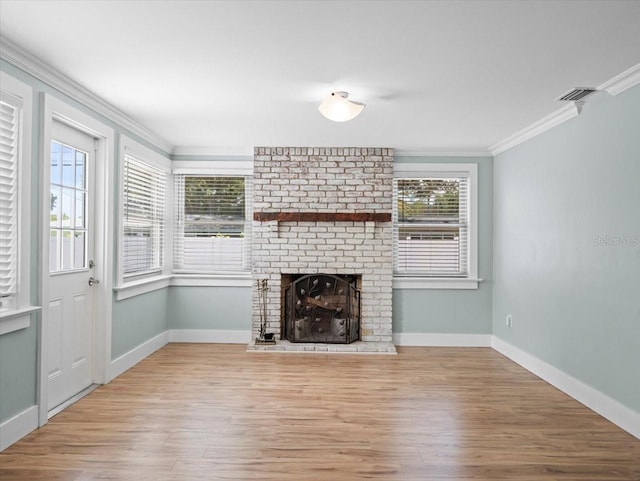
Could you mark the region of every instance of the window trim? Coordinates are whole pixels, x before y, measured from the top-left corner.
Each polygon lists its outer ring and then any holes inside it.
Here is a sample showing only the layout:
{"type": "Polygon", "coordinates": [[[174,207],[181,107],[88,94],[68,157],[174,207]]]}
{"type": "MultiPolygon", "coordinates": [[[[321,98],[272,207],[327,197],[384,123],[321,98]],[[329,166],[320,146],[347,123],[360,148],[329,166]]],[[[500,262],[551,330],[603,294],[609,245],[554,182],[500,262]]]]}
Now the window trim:
{"type": "MultiPolygon", "coordinates": [[[[213,278],[234,280],[239,278],[243,278],[251,274],[252,236],[253,211],[252,206],[253,202],[252,175],[248,174],[193,173],[179,173],[174,170],[173,174],[174,190],[174,225],[173,274],[184,278],[191,278],[191,276],[199,276],[203,278],[213,278]],[[244,269],[221,269],[217,271],[192,269],[177,265],[178,244],[179,244],[178,236],[180,232],[178,222],[180,208],[184,214],[185,193],[181,197],[177,192],[179,184],[184,192],[183,185],[186,177],[205,178],[244,178],[245,212],[243,226],[248,228],[248,236],[244,237],[246,241],[242,250],[242,263],[247,265],[244,269]]],[[[185,251],[181,251],[179,259],[184,260],[185,251]]]]}
{"type": "Polygon", "coordinates": [[[163,156],[125,135],[121,135],[118,160],[119,171],[118,213],[117,260],[117,277],[116,284],[113,289],[116,294],[116,300],[122,300],[169,286],[171,278],[171,266],[169,262],[172,258],[172,216],[170,207],[173,203],[173,181],[171,173],[171,160],[163,156]],[[125,274],[122,256],[124,252],[123,248],[124,214],[123,208],[124,196],[124,169],[125,155],[133,157],[162,171],[167,175],[165,186],[164,225],[163,232],[164,236],[162,252],[163,264],[160,268],[142,272],[137,275],[125,274]]]}
{"type": "MultiPolygon", "coordinates": [[[[395,163],[394,168],[394,184],[398,178],[439,178],[467,176],[469,180],[468,191],[469,204],[468,239],[468,275],[464,277],[404,276],[393,275],[393,289],[477,289],[482,279],[478,278],[478,165],[474,163],[395,163]]],[[[394,237],[393,242],[397,242],[394,237]]]]}
{"type": "MultiPolygon", "coordinates": [[[[173,160],[172,165],[172,175],[179,174],[194,176],[204,175],[226,176],[246,176],[253,177],[253,160],[173,160]]],[[[238,287],[250,287],[253,282],[252,272],[249,270],[245,272],[223,273],[172,273],[170,286],[238,287]]]]}
{"type": "Polygon", "coordinates": [[[32,218],[32,206],[31,202],[32,180],[31,171],[33,159],[32,155],[33,89],[29,86],[4,72],[0,72],[0,85],[3,93],[19,101],[19,119],[17,173],[17,230],[16,249],[17,253],[16,292],[13,304],[10,308],[0,311],[0,335],[27,328],[31,326],[31,313],[39,311],[41,307],[31,305],[31,239],[30,230],[32,218]]]}

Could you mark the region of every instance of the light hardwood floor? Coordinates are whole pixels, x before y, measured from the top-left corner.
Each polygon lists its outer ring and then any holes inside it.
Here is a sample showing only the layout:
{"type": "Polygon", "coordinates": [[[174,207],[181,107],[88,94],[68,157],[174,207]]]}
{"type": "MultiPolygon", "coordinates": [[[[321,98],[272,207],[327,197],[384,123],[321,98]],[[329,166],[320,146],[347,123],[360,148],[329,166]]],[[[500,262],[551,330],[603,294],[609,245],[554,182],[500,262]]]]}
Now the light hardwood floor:
{"type": "Polygon", "coordinates": [[[640,441],[489,348],[399,348],[398,356],[370,355],[247,353],[242,345],[170,344],[50,420],[49,424],[0,453],[0,480],[130,480],[134,481],[247,480],[333,481],[338,480],[419,481],[428,480],[640,480],[640,441]]]}

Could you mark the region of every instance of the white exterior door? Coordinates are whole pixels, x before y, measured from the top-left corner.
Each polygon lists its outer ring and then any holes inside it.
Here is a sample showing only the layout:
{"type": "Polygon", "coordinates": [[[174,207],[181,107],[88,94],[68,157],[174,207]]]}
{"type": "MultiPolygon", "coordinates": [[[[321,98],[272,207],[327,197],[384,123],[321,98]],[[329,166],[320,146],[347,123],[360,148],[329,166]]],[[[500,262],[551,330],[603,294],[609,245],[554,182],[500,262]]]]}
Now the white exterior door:
{"type": "Polygon", "coordinates": [[[93,270],[94,262],[94,205],[95,139],[59,122],[53,121],[50,151],[50,221],[49,238],[48,361],[48,409],[51,410],[85,389],[93,383],[94,306],[93,270]]]}

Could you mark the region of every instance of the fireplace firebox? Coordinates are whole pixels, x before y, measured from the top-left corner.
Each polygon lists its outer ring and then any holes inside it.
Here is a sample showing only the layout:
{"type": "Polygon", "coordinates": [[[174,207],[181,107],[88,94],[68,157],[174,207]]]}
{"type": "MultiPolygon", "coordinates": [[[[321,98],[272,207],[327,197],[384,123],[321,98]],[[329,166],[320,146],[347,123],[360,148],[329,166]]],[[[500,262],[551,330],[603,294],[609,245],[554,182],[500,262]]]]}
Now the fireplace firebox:
{"type": "Polygon", "coordinates": [[[359,288],[360,276],[352,275],[309,274],[283,276],[284,311],[283,316],[284,338],[291,342],[326,343],[348,344],[360,339],[360,292],[359,288]]]}

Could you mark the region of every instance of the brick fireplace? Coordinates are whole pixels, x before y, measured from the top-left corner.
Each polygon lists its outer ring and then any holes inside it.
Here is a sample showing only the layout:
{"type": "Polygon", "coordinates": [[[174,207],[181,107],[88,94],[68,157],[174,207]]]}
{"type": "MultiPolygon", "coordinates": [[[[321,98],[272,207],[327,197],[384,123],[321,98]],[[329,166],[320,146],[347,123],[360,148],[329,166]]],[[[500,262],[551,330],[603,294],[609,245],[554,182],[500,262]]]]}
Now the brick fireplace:
{"type": "MultiPolygon", "coordinates": [[[[386,148],[336,148],[258,147],[254,149],[252,268],[253,280],[252,339],[248,350],[360,352],[396,352],[392,340],[392,226],[393,150],[386,148]],[[359,331],[356,335],[357,341],[348,343],[290,342],[284,339],[285,302],[286,290],[292,278],[308,275],[344,276],[358,278],[359,300],[359,331]],[[275,334],[276,344],[255,344],[263,319],[266,324],[266,332],[275,334]]],[[[320,307],[330,303],[319,297],[310,301],[320,307]]],[[[341,315],[332,322],[339,326],[341,315]]]]}

